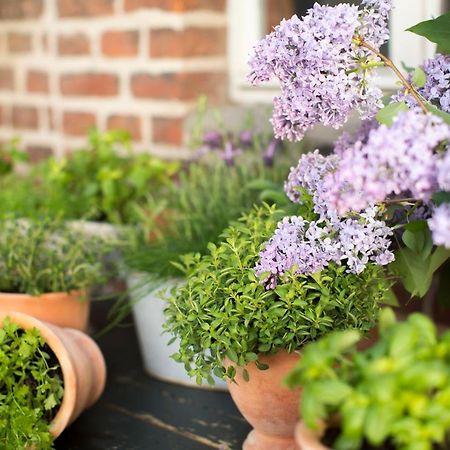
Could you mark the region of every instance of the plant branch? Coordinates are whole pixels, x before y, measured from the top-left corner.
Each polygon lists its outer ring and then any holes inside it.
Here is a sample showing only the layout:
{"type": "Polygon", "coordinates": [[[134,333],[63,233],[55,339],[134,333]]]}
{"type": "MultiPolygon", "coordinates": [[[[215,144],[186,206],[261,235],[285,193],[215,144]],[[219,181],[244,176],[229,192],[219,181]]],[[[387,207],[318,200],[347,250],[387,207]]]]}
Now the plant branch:
{"type": "Polygon", "coordinates": [[[412,85],[404,76],[401,72],[396,66],[391,59],[388,58],[368,43],[362,39],[358,39],[356,42],[362,47],[364,47],[372,52],[378,56],[385,64],[387,66],[392,69],[401,81],[407,91],[409,91],[415,99],[425,114],[429,112],[425,104],[418,93],[412,85]]]}
{"type": "Polygon", "coordinates": [[[419,201],[418,199],[414,198],[410,197],[412,198],[403,198],[387,200],[383,202],[386,205],[396,204],[408,202],[406,203],[414,203],[419,201]]]}

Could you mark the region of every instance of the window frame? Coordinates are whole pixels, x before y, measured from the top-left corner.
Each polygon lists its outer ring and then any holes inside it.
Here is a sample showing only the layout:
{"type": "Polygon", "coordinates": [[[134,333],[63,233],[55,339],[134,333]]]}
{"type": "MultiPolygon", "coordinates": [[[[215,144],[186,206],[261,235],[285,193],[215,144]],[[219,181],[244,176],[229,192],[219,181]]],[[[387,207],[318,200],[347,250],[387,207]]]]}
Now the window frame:
{"type": "MultiPolygon", "coordinates": [[[[263,32],[263,27],[266,22],[265,11],[265,0],[228,0],[228,51],[230,72],[229,73],[229,91],[231,100],[238,103],[269,103],[279,91],[277,81],[272,81],[256,87],[251,85],[246,78],[248,57],[254,44],[259,40],[263,32]]],[[[434,54],[436,46],[425,39],[403,30],[419,22],[441,14],[445,9],[446,4],[445,0],[394,0],[394,9],[391,15],[391,37],[389,51],[394,62],[399,65],[403,62],[408,66],[415,67],[434,54]]],[[[397,80],[388,68],[380,68],[378,81],[380,86],[387,91],[396,89],[397,80]]]]}

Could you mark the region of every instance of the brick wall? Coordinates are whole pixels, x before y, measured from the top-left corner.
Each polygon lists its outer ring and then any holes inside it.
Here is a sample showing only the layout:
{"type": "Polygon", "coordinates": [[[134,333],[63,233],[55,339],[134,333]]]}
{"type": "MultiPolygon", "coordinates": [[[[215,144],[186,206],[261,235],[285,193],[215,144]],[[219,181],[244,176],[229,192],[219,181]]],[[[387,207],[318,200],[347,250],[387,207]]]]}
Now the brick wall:
{"type": "Polygon", "coordinates": [[[94,124],[101,129],[120,128],[129,130],[136,143],[134,147],[171,157],[179,155],[184,135],[184,119],[193,109],[197,95],[206,94],[216,103],[227,102],[226,23],[225,0],[0,0],[0,142],[19,134],[24,146],[32,152],[34,160],[52,153],[60,155],[84,143],[87,129],[94,124]]]}

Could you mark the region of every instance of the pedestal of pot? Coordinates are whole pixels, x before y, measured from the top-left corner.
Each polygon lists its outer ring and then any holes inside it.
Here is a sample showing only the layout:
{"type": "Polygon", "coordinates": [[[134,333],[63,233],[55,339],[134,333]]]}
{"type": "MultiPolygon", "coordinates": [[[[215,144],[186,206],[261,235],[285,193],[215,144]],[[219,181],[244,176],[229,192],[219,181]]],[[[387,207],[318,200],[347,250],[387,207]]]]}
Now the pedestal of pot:
{"type": "Polygon", "coordinates": [[[194,379],[188,376],[183,365],[174,361],[170,356],[179,351],[179,340],[168,345],[172,335],[163,332],[163,325],[165,321],[164,311],[166,304],[159,294],[163,291],[168,294],[172,288],[184,284],[184,279],[171,279],[157,282],[147,274],[139,273],[133,273],[128,276],[127,281],[131,299],[133,315],[145,370],[151,375],[164,381],[193,387],[220,390],[226,390],[227,386],[225,381],[215,377],[215,386],[210,386],[206,384],[199,386],[194,379]]]}
{"type": "MultiPolygon", "coordinates": [[[[299,356],[282,351],[274,355],[259,357],[260,361],[269,365],[269,369],[263,371],[258,369],[253,362],[246,366],[250,378],[247,383],[242,376],[242,369],[236,368],[237,374],[234,382],[228,382],[231,395],[241,413],[253,428],[243,445],[243,450],[296,450],[296,445],[294,439],[295,426],[298,420],[300,396],[300,390],[292,391],[283,385],[283,380],[298,362],[299,356]]],[[[232,364],[229,360],[225,360],[226,366],[232,364]]]]}

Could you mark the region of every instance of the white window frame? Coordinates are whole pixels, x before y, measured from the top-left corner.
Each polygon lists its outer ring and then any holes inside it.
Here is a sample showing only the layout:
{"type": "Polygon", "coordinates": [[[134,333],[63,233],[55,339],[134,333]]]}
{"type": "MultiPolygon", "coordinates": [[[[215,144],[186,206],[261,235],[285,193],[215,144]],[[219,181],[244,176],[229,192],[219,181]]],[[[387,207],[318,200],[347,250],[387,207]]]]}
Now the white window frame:
{"type": "MultiPolygon", "coordinates": [[[[265,0],[228,0],[228,51],[230,71],[229,76],[229,89],[231,99],[238,103],[269,103],[278,92],[278,86],[275,80],[260,86],[251,86],[246,77],[248,70],[247,62],[254,44],[262,37],[265,20],[265,0]]],[[[396,64],[403,62],[408,66],[414,67],[433,55],[435,51],[435,45],[423,38],[403,30],[419,22],[439,15],[444,11],[445,0],[394,0],[394,9],[391,15],[391,29],[390,54],[396,64]]],[[[396,78],[386,67],[379,70],[379,84],[383,89],[390,90],[396,89],[396,78]]]]}

